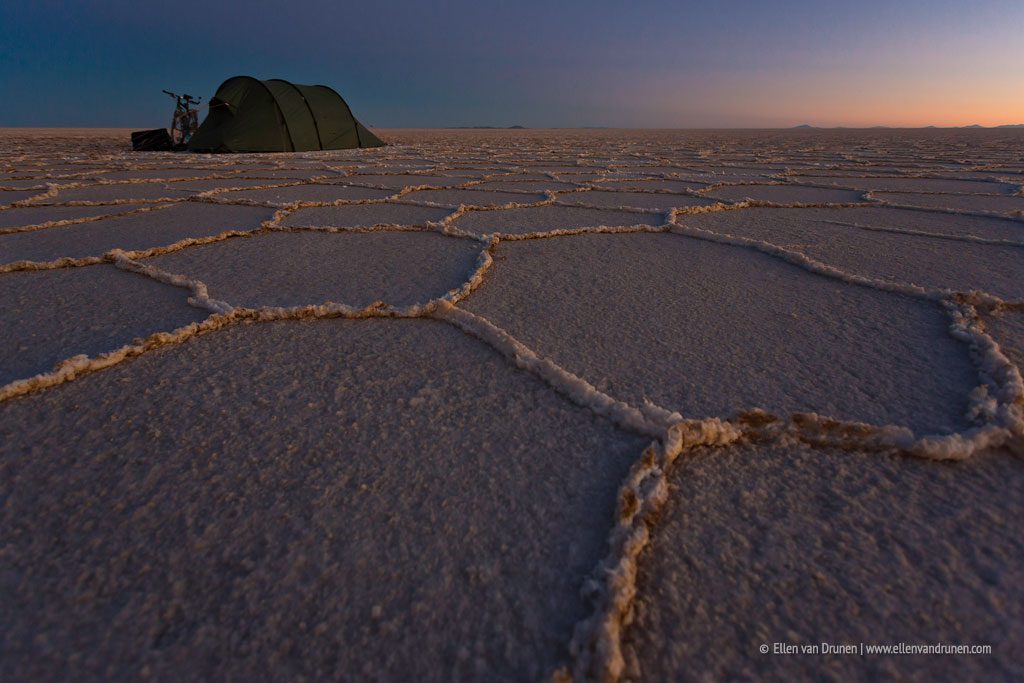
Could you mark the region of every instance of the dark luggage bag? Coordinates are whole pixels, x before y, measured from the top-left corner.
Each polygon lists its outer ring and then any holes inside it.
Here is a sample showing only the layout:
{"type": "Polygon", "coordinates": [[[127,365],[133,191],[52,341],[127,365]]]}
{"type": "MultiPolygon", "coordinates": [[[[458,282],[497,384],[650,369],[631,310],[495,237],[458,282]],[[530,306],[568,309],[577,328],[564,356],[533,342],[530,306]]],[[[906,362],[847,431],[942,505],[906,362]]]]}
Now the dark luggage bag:
{"type": "Polygon", "coordinates": [[[172,151],[173,147],[171,138],[167,130],[163,128],[157,129],[131,132],[132,147],[134,151],[172,151]]]}

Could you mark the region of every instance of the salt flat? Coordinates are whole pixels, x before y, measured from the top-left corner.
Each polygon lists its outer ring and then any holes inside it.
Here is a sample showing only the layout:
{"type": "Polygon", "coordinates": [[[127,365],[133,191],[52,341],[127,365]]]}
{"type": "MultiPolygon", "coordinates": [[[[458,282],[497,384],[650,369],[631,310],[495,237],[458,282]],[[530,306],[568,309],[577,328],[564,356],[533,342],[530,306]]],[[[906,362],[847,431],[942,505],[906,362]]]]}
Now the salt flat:
{"type": "Polygon", "coordinates": [[[1024,498],[1024,236],[1021,131],[381,131],[385,148],[279,155],[132,154],[126,131],[0,130],[0,498],[0,679],[7,680],[779,680],[1014,680],[1024,677],[1024,544],[1016,532],[1024,498]],[[775,643],[986,644],[990,654],[765,656],[759,647],[775,643]]]}

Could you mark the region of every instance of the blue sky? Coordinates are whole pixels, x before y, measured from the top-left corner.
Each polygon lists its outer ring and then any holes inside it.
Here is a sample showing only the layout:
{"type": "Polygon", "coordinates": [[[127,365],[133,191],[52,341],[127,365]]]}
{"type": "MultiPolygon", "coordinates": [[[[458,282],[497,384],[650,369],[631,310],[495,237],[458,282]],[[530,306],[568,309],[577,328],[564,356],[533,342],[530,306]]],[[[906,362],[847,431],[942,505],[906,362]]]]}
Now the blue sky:
{"type": "Polygon", "coordinates": [[[341,91],[362,121],[377,127],[482,125],[677,127],[829,125],[943,125],[1024,123],[1024,3],[1019,0],[856,2],[761,1],[537,2],[454,1],[435,4],[403,0],[357,3],[252,0],[244,2],[11,1],[0,7],[0,125],[157,127],[166,123],[171,105],[162,88],[210,97],[223,79],[240,74],[330,85],[341,91]]]}

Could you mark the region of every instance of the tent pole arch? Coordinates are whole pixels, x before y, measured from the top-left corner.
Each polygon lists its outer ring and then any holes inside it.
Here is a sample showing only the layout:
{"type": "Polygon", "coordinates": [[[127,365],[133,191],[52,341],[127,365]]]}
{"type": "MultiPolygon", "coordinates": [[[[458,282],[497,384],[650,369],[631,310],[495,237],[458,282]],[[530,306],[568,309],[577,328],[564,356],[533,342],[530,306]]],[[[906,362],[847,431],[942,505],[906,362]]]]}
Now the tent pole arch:
{"type": "Polygon", "coordinates": [[[233,77],[236,78],[242,78],[256,82],[267,92],[274,104],[278,118],[281,123],[288,138],[288,142],[291,149],[285,151],[294,151],[295,147],[287,121],[274,93],[269,88],[264,81],[248,76],[233,77]]]}
{"type": "MultiPolygon", "coordinates": [[[[317,138],[319,150],[323,151],[323,142],[320,133],[316,115],[315,115],[306,98],[298,88],[291,82],[280,79],[271,79],[285,84],[295,91],[302,100],[305,105],[313,123],[317,138]]],[[[358,131],[357,134],[357,141],[361,142],[358,137],[358,131]]],[[[293,151],[294,149],[294,142],[292,142],[293,151]]],[[[349,114],[351,115],[351,110],[349,110],[349,114]]]]}
{"type": "Polygon", "coordinates": [[[284,130],[287,135],[290,149],[285,151],[295,151],[295,147],[294,142],[288,121],[284,114],[284,112],[276,96],[263,80],[253,79],[258,81],[268,93],[274,102],[279,119],[284,130]]]}
{"type": "Polygon", "coordinates": [[[335,94],[345,107],[350,118],[356,123],[355,130],[358,146],[363,147],[363,142],[359,133],[359,125],[352,112],[350,107],[342,96],[335,90],[329,86],[322,85],[322,87],[330,91],[335,94]]]}

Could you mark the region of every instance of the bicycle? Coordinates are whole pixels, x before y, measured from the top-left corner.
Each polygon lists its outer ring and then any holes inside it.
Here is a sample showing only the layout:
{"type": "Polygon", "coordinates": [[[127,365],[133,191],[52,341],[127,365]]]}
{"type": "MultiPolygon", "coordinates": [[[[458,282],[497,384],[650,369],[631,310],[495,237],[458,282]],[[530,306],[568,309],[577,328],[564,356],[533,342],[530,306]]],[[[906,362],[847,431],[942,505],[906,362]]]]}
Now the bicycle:
{"type": "Polygon", "coordinates": [[[172,145],[177,148],[181,147],[187,144],[198,127],[198,109],[192,105],[198,105],[202,98],[195,98],[187,94],[179,95],[164,89],[162,92],[176,99],[175,111],[172,119],[171,134],[172,145]]]}

